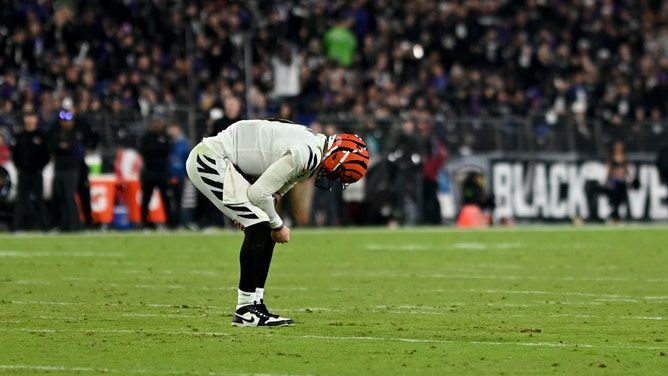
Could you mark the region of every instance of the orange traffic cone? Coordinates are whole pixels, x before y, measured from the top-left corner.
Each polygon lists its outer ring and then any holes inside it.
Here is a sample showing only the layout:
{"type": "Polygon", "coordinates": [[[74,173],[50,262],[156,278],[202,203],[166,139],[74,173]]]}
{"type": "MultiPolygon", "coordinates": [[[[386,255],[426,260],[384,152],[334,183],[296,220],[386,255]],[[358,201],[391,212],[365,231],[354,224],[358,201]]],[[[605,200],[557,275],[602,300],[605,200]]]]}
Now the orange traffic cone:
{"type": "Polygon", "coordinates": [[[488,226],[488,219],[486,215],[484,215],[479,206],[475,205],[466,205],[462,208],[456,223],[457,227],[466,228],[475,228],[484,227],[488,226]]]}

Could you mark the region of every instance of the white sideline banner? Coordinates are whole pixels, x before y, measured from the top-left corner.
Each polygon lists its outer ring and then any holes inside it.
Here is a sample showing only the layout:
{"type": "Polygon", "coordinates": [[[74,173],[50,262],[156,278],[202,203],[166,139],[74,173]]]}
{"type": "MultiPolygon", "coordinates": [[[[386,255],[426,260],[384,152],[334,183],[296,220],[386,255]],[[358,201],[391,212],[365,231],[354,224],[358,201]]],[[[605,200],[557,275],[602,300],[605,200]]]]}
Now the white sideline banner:
{"type": "MultiPolygon", "coordinates": [[[[499,159],[491,159],[490,170],[491,189],[495,196],[496,206],[494,218],[541,219],[566,220],[578,217],[586,219],[594,215],[604,219],[609,216],[610,210],[607,197],[601,194],[594,196],[594,205],[588,201],[585,188],[588,183],[604,184],[607,176],[607,168],[605,163],[598,161],[519,160],[499,159]],[[589,213],[592,206],[598,213],[589,213]]],[[[621,208],[621,214],[632,220],[668,220],[668,207],[666,200],[668,189],[661,181],[655,165],[649,162],[630,162],[630,171],[629,182],[637,176],[640,184],[637,190],[628,185],[629,206],[621,208]]]]}

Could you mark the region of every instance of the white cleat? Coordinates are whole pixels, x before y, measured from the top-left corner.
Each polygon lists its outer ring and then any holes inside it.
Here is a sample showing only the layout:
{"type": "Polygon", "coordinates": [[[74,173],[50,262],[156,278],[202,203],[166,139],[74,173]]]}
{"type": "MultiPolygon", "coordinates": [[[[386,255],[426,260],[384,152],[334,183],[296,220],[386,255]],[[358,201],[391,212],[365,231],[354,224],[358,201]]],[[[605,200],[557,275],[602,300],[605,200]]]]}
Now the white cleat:
{"type": "Polygon", "coordinates": [[[248,327],[271,326],[285,326],[294,324],[293,320],[280,317],[276,315],[272,315],[259,308],[257,304],[251,304],[249,305],[243,306],[235,311],[231,325],[239,327],[248,327]]]}

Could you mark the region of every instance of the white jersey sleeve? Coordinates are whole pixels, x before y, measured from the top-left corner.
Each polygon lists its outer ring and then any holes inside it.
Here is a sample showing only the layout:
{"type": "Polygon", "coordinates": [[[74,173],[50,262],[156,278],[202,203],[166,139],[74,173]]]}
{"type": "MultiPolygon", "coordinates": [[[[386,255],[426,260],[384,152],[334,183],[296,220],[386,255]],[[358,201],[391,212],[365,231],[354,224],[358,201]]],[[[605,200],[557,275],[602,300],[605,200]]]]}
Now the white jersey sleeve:
{"type": "Polygon", "coordinates": [[[282,226],[282,220],[275,210],[272,194],[277,193],[284,195],[298,182],[308,179],[316,172],[321,159],[321,153],[320,149],[315,149],[310,146],[298,145],[289,149],[287,153],[267,169],[248,190],[248,196],[251,201],[267,213],[270,219],[270,225],[272,229],[282,226]]]}
{"type": "Polygon", "coordinates": [[[288,183],[287,177],[296,169],[291,154],[287,154],[269,167],[248,189],[247,194],[250,201],[264,211],[268,215],[270,222],[270,227],[273,229],[280,228],[283,224],[282,220],[276,211],[274,205],[273,194],[277,192],[288,183]]]}
{"type": "Polygon", "coordinates": [[[309,145],[300,144],[294,146],[289,149],[289,152],[292,158],[294,169],[289,179],[278,191],[281,195],[285,194],[298,182],[306,180],[313,176],[317,171],[322,159],[322,150],[309,145]]]}

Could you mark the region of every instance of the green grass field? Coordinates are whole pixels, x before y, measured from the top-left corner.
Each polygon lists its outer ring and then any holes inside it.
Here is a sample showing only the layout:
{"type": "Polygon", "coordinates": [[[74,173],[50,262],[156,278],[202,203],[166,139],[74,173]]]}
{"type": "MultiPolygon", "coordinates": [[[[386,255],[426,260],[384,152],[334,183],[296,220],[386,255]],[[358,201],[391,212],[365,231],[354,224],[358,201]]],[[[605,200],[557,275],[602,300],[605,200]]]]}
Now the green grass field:
{"type": "Polygon", "coordinates": [[[0,374],[96,375],[520,375],[665,375],[668,367],[668,228],[632,226],[617,228],[572,228],[566,227],[461,231],[445,228],[433,229],[293,230],[291,244],[278,245],[265,296],[271,310],[297,320],[296,326],[276,328],[237,328],[229,326],[236,301],[240,232],[149,234],[124,233],[71,236],[0,236],[0,374]]]}

